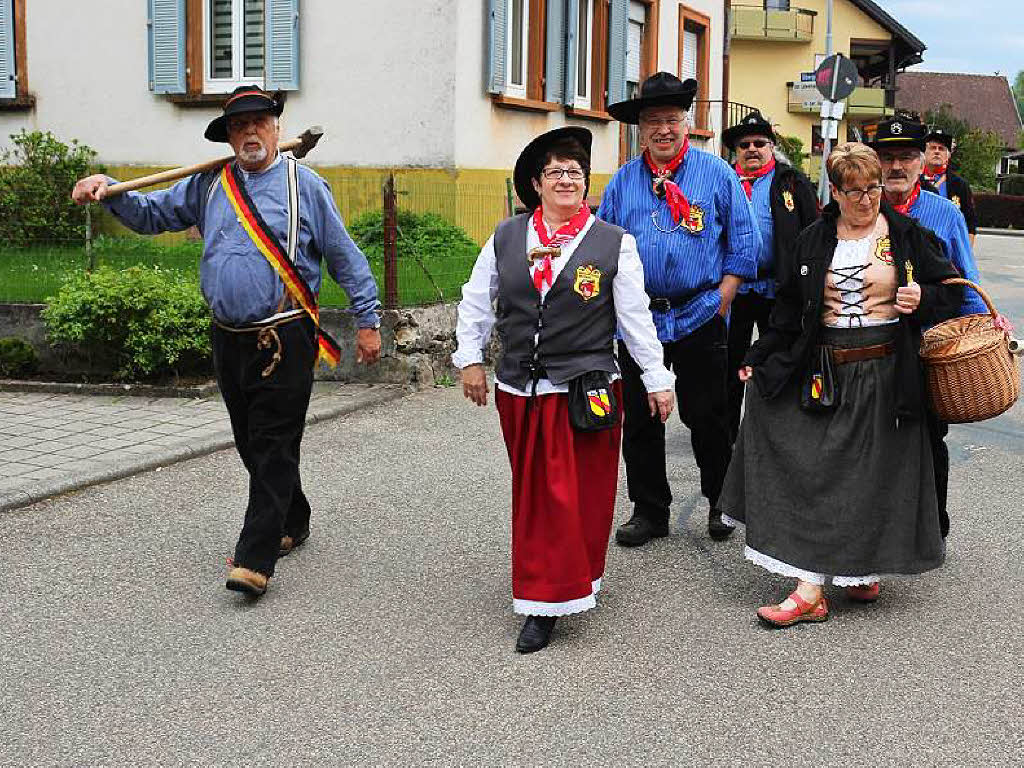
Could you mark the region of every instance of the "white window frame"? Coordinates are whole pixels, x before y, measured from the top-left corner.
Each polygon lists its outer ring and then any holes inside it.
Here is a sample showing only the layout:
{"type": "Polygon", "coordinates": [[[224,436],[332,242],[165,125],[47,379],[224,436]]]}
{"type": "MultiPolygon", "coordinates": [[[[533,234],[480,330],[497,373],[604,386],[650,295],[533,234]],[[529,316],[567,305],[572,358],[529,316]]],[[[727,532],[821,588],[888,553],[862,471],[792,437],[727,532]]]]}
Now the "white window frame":
{"type": "MultiPolygon", "coordinates": [[[[265,72],[266,54],[264,50],[264,75],[257,77],[244,77],[244,0],[232,0],[232,71],[239,76],[230,78],[211,78],[212,66],[211,33],[212,28],[211,7],[211,0],[203,0],[203,93],[228,93],[241,85],[256,85],[263,88],[265,80],[265,72]]],[[[264,22],[266,17],[266,0],[264,0],[264,22]]]]}
{"type": "MultiPolygon", "coordinates": [[[[573,74],[574,89],[573,94],[573,106],[584,109],[590,109],[592,102],[593,78],[592,73],[594,36],[593,38],[594,4],[600,0],[586,0],[587,15],[586,22],[586,55],[583,62],[585,69],[585,82],[581,84],[579,80],[581,57],[580,58],[581,39],[585,39],[579,34],[581,20],[579,16],[573,20],[577,33],[575,41],[576,49],[576,70],[573,74]],[[580,93],[582,85],[586,93],[580,93]]],[[[579,15],[583,13],[583,0],[577,6],[579,15]]]]}
{"type": "Polygon", "coordinates": [[[522,83],[516,84],[513,80],[513,30],[514,0],[507,0],[507,10],[506,17],[507,21],[506,78],[506,95],[527,99],[527,92],[529,77],[529,38],[530,4],[529,0],[522,0],[521,37],[521,57],[522,69],[520,74],[522,83]]]}

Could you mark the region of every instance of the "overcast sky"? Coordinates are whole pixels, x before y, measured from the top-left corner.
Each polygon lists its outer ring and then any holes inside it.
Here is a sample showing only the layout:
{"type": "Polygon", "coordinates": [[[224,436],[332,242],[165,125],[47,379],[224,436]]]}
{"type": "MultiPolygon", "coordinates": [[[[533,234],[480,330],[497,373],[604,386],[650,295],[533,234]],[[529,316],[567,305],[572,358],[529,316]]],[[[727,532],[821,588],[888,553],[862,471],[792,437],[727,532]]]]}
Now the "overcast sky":
{"type": "Polygon", "coordinates": [[[971,0],[964,2],[949,0],[877,0],[879,5],[927,46],[923,63],[913,68],[917,70],[990,74],[997,71],[1006,75],[1012,83],[1017,72],[1024,69],[1024,17],[1021,0],[971,0]]]}

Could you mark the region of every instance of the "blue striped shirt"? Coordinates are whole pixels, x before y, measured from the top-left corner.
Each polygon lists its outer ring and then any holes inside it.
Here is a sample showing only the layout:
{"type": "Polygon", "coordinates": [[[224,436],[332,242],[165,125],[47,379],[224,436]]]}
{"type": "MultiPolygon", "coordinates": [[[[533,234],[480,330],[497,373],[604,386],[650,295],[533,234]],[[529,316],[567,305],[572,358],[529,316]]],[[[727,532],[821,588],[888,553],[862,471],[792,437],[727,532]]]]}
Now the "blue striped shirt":
{"type": "MultiPolygon", "coordinates": [[[[770,203],[770,192],[775,173],[774,168],[770,173],[752,181],[752,196],[750,202],[755,222],[760,235],[761,245],[758,255],[758,272],[767,273],[772,270],[774,262],[774,227],[770,203]]],[[[770,277],[765,279],[746,281],[739,289],[739,293],[756,293],[770,299],[775,297],[775,279],[770,277]]]]}
{"type": "Polygon", "coordinates": [[[673,179],[692,205],[703,211],[702,228],[695,233],[677,227],[666,204],[652,192],[653,177],[641,155],[618,170],[605,190],[597,216],[624,229],[636,238],[645,276],[645,289],[651,297],[675,298],[692,296],[686,303],[667,312],[653,311],[653,317],[660,341],[667,342],[683,338],[710,320],[720,308],[721,297],[718,287],[725,273],[746,278],[755,278],[760,239],[748,201],[735,172],[723,159],[706,152],[691,148],[673,179]]]}
{"type": "MultiPolygon", "coordinates": [[[[945,198],[922,189],[919,196],[910,210],[910,215],[925,227],[933,231],[942,242],[945,254],[951,261],[962,277],[980,285],[980,275],[975,263],[965,220],[960,210],[951,202],[945,198]]],[[[965,286],[964,299],[960,309],[960,315],[981,313],[988,314],[987,308],[977,292],[965,286]]]]}

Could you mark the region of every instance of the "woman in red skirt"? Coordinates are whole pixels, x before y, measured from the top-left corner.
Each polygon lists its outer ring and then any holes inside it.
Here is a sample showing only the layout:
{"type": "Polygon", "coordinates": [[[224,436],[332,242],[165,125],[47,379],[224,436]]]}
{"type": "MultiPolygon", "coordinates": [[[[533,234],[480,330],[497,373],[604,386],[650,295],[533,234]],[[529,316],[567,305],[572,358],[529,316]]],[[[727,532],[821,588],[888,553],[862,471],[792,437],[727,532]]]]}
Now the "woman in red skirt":
{"type": "Polygon", "coordinates": [[[547,646],[557,617],[591,609],[601,586],[617,488],[621,427],[621,390],[614,350],[615,332],[642,369],[652,413],[666,420],[674,405],[674,375],[665,368],[644,288],[643,270],[633,237],[593,216],[584,201],[589,184],[591,133],[583,128],[565,127],[541,135],[526,146],[515,165],[514,180],[518,196],[529,211],[502,222],[480,253],[459,305],[455,365],[461,369],[465,396],[478,405],[486,405],[488,389],[482,353],[496,324],[503,351],[495,372],[495,398],[512,471],[512,558],[514,611],[527,616],[515,648],[525,654],[547,646]]]}

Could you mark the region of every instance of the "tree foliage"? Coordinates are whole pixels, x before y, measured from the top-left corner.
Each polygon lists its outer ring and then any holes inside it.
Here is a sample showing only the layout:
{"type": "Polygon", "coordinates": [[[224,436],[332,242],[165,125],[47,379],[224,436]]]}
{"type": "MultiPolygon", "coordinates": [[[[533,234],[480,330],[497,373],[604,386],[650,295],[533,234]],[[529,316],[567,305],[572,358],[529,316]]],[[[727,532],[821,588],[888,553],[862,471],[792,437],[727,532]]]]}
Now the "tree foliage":
{"type": "Polygon", "coordinates": [[[926,112],[924,122],[931,126],[943,128],[954,136],[955,148],[950,162],[952,169],[965,178],[971,186],[979,190],[995,190],[997,168],[1004,151],[1004,141],[997,133],[974,128],[965,120],[954,113],[950,104],[943,104],[939,109],[926,112]]]}
{"type": "Polygon", "coordinates": [[[788,159],[793,167],[800,172],[805,172],[804,162],[806,155],[803,151],[803,142],[799,137],[777,134],[777,146],[788,159]]]}
{"type": "Polygon", "coordinates": [[[0,238],[12,245],[26,245],[45,242],[84,241],[84,208],[74,204],[70,197],[75,181],[89,174],[97,155],[92,149],[73,140],[67,145],[49,132],[23,131],[10,135],[12,146],[0,153],[0,238]]]}
{"type": "MultiPolygon", "coordinates": [[[[1024,70],[1020,70],[1017,74],[1012,85],[1012,90],[1016,103],[1019,115],[1024,119],[1024,70]]],[[[1022,141],[1019,147],[1024,148],[1024,133],[1022,133],[1022,141]]]]}
{"type": "MultiPolygon", "coordinates": [[[[479,247],[462,228],[433,213],[420,213],[399,209],[397,213],[398,234],[397,239],[397,256],[416,256],[423,259],[444,258],[478,251],[479,247]]],[[[383,211],[371,210],[357,217],[347,224],[348,231],[369,260],[383,259],[385,239],[383,211]]]]}

